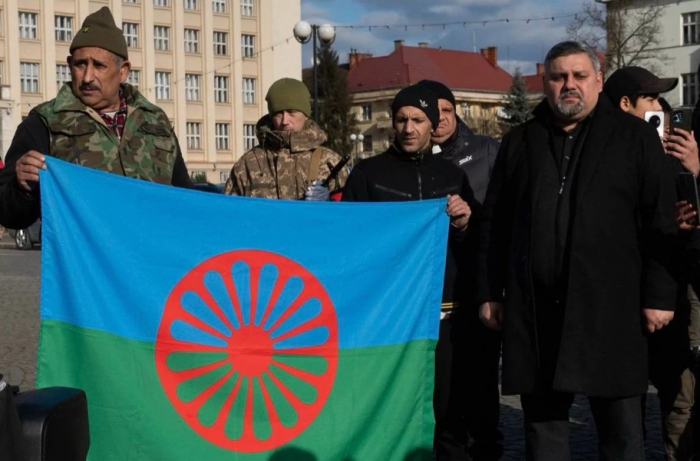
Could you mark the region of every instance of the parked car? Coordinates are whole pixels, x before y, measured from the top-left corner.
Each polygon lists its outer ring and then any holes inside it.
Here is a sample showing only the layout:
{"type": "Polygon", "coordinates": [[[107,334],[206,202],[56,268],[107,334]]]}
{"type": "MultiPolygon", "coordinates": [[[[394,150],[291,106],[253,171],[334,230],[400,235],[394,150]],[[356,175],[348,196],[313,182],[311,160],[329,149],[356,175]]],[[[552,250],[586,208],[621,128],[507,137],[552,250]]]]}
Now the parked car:
{"type": "Polygon", "coordinates": [[[205,183],[193,183],[193,189],[213,193],[217,193],[222,194],[224,189],[224,184],[216,184],[207,182],[205,183]]]}
{"type": "Polygon", "coordinates": [[[28,228],[16,230],[8,229],[9,234],[14,240],[17,249],[26,250],[33,248],[34,245],[41,243],[41,220],[39,219],[28,228]]]}

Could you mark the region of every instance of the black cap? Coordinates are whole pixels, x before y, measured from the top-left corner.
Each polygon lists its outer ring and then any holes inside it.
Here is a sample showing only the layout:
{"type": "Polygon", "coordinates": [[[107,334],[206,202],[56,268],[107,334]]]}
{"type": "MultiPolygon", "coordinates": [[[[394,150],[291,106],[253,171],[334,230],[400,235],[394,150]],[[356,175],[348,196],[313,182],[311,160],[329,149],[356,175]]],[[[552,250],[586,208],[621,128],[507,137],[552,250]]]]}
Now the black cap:
{"type": "Polygon", "coordinates": [[[631,66],[616,70],[606,81],[603,87],[604,92],[616,107],[624,95],[632,99],[639,95],[658,94],[667,92],[673,89],[678,85],[678,78],[660,78],[649,71],[641,67],[631,66]]]}
{"type": "Polygon", "coordinates": [[[456,108],[456,101],[453,93],[447,86],[440,82],[432,80],[421,80],[416,84],[422,85],[428,88],[435,93],[438,99],[442,99],[447,100],[456,108]]]}
{"type": "Polygon", "coordinates": [[[438,98],[435,93],[425,86],[417,84],[402,89],[396,95],[391,107],[392,113],[392,117],[395,117],[396,112],[401,108],[407,106],[412,106],[417,108],[424,112],[431,123],[434,130],[438,126],[439,122],[438,98]]]}

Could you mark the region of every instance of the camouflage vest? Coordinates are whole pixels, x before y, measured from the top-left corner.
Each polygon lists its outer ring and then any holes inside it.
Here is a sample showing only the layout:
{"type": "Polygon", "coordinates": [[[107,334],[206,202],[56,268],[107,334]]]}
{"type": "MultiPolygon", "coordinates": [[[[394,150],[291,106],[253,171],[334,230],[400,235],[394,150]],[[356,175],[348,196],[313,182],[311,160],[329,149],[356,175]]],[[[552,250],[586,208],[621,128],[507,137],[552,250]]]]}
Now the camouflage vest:
{"type": "Polygon", "coordinates": [[[129,84],[122,85],[127,104],[127,117],[121,141],[117,136],[103,121],[98,113],[85,105],[73,95],[70,85],[65,84],[54,99],[38,106],[33,110],[43,121],[49,130],[50,144],[48,155],[73,163],[129,177],[165,184],[171,184],[178,144],[169,120],[163,111],[149,102],[129,84]]]}

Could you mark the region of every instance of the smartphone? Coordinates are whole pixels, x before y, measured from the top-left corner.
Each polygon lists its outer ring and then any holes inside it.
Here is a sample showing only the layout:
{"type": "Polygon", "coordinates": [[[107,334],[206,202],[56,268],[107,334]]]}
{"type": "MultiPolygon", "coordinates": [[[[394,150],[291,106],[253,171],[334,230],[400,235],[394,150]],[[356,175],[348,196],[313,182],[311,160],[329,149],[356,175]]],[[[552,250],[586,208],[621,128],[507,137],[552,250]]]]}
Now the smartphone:
{"type": "MultiPolygon", "coordinates": [[[[685,201],[693,205],[693,210],[700,214],[700,200],[698,196],[698,190],[696,180],[693,174],[689,172],[679,172],[677,179],[677,189],[679,201],[685,201]]],[[[696,215],[688,220],[688,224],[696,225],[698,221],[698,216],[696,215]]]]}
{"type": "Polygon", "coordinates": [[[646,111],[644,115],[644,119],[654,127],[657,131],[660,137],[664,137],[665,120],[665,115],[663,111],[646,111]]]}
{"type": "Polygon", "coordinates": [[[677,109],[673,110],[671,118],[670,125],[671,129],[678,128],[682,129],[690,133],[692,129],[692,116],[693,110],[688,108],[684,108],[682,109],[677,109]]]}

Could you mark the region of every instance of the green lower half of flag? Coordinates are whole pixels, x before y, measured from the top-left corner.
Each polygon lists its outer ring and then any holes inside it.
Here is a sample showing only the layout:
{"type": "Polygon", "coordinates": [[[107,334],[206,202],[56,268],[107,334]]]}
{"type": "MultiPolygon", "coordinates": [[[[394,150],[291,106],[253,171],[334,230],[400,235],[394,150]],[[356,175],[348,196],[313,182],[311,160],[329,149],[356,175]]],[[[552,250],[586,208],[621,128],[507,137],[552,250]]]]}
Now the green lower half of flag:
{"type": "Polygon", "coordinates": [[[37,387],[68,386],[84,389],[88,398],[91,439],[89,459],[93,461],[166,460],[319,461],[430,460],[434,425],[432,409],[435,340],[416,340],[405,344],[338,350],[336,373],[329,373],[329,361],[321,357],[302,357],[276,356],[277,366],[255,378],[236,373],[235,366],[215,354],[170,354],[167,358],[167,369],[179,371],[216,362],[225,364],[171,385],[168,393],[156,363],[155,345],[57,321],[42,320],[37,387]],[[297,376],[314,376],[318,384],[328,377],[332,385],[326,399],[317,406],[315,414],[303,425],[305,411],[319,401],[319,390],[297,376]],[[289,438],[281,444],[273,443],[281,432],[289,438]],[[264,411],[265,405],[274,407],[274,418],[264,411]],[[252,423],[246,427],[246,414],[252,423]],[[233,394],[249,398],[228,397],[233,394]],[[216,391],[209,391],[217,382],[216,391]]]}

